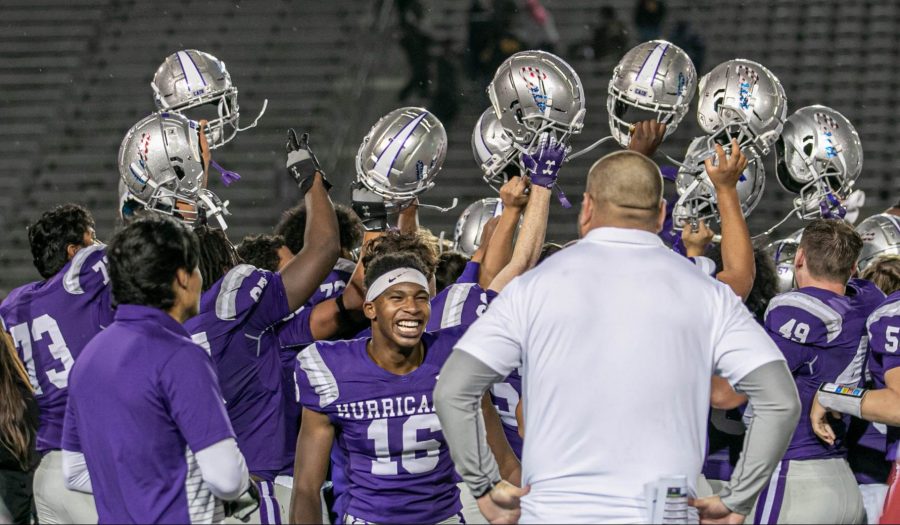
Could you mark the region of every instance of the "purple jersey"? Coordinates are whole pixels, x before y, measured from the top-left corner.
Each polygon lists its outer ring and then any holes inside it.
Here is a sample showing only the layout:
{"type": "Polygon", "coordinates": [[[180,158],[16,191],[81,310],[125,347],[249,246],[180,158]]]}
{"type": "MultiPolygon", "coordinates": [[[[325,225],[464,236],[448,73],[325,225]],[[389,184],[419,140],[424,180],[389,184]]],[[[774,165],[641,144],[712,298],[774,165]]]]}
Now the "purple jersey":
{"type": "Polygon", "coordinates": [[[503,382],[494,384],[491,388],[490,392],[492,403],[497,411],[507,440],[516,456],[521,460],[523,441],[519,434],[518,422],[516,418],[516,408],[521,399],[522,391],[522,378],[517,369],[509,375],[503,382]]]}
{"type": "Polygon", "coordinates": [[[331,271],[307,303],[308,306],[313,306],[328,299],[333,298],[340,294],[345,287],[354,271],[356,263],[347,259],[339,258],[331,271]]]}
{"type": "Polygon", "coordinates": [[[497,292],[490,290],[485,290],[476,283],[460,283],[449,286],[431,300],[431,314],[425,331],[431,331],[463,325],[468,327],[485,312],[489,303],[497,296],[497,292]]]}
{"type": "MultiPolygon", "coordinates": [[[[889,370],[900,366],[900,319],[900,291],[895,291],[868,317],[867,324],[870,352],[868,367],[874,387],[878,389],[886,389],[885,375],[889,370]]],[[[900,428],[891,426],[887,430],[887,459],[893,461],[897,459],[897,446],[900,439],[900,428]]]]}
{"type": "Polygon", "coordinates": [[[286,400],[278,342],[273,327],[291,313],[285,289],[279,274],[242,264],[235,267],[203,294],[199,314],[184,324],[194,341],[209,352],[214,362],[227,409],[241,450],[246,459],[250,472],[267,481],[272,481],[277,474],[290,469],[299,422],[288,421],[286,400]]]}
{"type": "Polygon", "coordinates": [[[296,372],[300,400],[305,408],[326,414],[335,428],[337,443],[347,460],[344,466],[348,486],[341,498],[342,511],[356,518],[379,523],[432,523],[446,519],[460,512],[461,508],[454,467],[433,404],[432,395],[441,368],[465,329],[461,327],[423,334],[422,341],[425,346],[425,360],[416,370],[402,377],[389,373],[373,362],[366,351],[367,339],[316,343],[298,354],[296,372]]]}
{"type": "Polygon", "coordinates": [[[45,281],[32,283],[13,290],[0,306],[0,314],[5,330],[9,332],[15,344],[19,358],[24,363],[40,409],[40,420],[37,438],[37,451],[59,450],[67,397],[68,378],[71,368],[87,343],[113,320],[105,246],[93,245],[81,249],[56,275],[45,281]]]}
{"type": "Polygon", "coordinates": [[[828,382],[857,386],[861,380],[867,349],[867,340],[864,321],[883,299],[883,294],[873,283],[853,278],[847,285],[847,295],[839,295],[819,288],[805,287],[779,295],[772,299],[765,315],[765,328],[784,355],[796,381],[803,415],[783,459],[823,459],[846,456],[847,452],[843,436],[849,417],[834,429],[840,436],[834,446],[829,446],[816,437],[808,420],[811,403],[821,383],[828,382]]]}
{"type": "Polygon", "coordinates": [[[466,263],[462,272],[455,282],[456,284],[469,283],[478,283],[481,264],[478,262],[470,261],[466,263]]]}
{"type": "Polygon", "coordinates": [[[234,437],[210,357],[191,338],[185,328],[162,310],[145,306],[119,305],[113,324],[90,341],[73,367],[62,445],[64,450],[83,452],[90,475],[100,523],[170,523],[209,522],[224,518],[223,509],[202,479],[194,454],[220,441],[234,437]]]}

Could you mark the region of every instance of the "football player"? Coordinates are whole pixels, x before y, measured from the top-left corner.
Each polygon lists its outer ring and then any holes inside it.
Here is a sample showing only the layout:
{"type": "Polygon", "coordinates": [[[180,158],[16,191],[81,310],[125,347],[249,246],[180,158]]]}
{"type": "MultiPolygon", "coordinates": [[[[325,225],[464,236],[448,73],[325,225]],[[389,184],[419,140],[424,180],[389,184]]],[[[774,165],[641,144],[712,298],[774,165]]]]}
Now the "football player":
{"type": "MultiPolygon", "coordinates": [[[[353,253],[359,250],[363,235],[363,229],[361,221],[349,207],[339,204],[335,206],[340,236],[341,253],[332,271],[320,285],[318,289],[309,302],[314,305],[334,296],[339,293],[347,284],[355,266],[353,253]]],[[[286,248],[292,254],[296,254],[303,248],[307,215],[305,204],[300,204],[286,211],[275,229],[275,234],[283,236],[286,248]]]]}
{"type": "Polygon", "coordinates": [[[13,290],[0,306],[3,327],[12,337],[19,357],[25,366],[40,409],[40,421],[37,438],[37,450],[44,455],[34,477],[35,504],[39,520],[43,523],[96,523],[97,516],[93,499],[90,495],[68,490],[63,484],[61,442],[68,391],[69,373],[88,341],[112,322],[113,317],[105,246],[96,241],[93,219],[89,211],[79,205],[65,204],[45,213],[28,228],[28,237],[34,264],[42,279],[13,290]]]}
{"type": "Polygon", "coordinates": [[[304,197],[308,215],[305,246],[278,274],[239,263],[235,249],[222,231],[205,227],[196,229],[200,242],[200,268],[204,278],[204,291],[199,314],[185,324],[193,339],[212,356],[238,443],[246,458],[249,469],[259,487],[261,502],[259,519],[264,523],[279,523],[281,518],[274,482],[278,474],[290,474],[298,422],[290,419],[277,339],[273,327],[307,302],[334,266],[339,254],[338,225],[327,190],[330,186],[321,173],[317,160],[309,149],[307,134],[299,140],[291,129],[288,144],[288,172],[298,184],[304,197]]]}
{"type": "Polygon", "coordinates": [[[366,267],[367,296],[364,311],[371,324],[372,336],[346,341],[318,342],[299,354],[296,368],[298,389],[303,407],[303,423],[298,440],[291,511],[292,522],[309,523],[321,520],[319,493],[328,468],[328,454],[335,437],[347,461],[345,468],[349,484],[343,501],[341,523],[374,522],[461,523],[461,507],[454,470],[431,399],[438,373],[465,327],[425,332],[430,313],[429,272],[414,253],[395,253],[377,256],[366,267]]]}
{"type": "MultiPolygon", "coordinates": [[[[869,342],[869,354],[867,362],[867,371],[871,381],[867,389],[846,389],[847,395],[836,394],[834,385],[823,385],[811,410],[810,418],[816,435],[828,443],[835,443],[836,435],[826,414],[826,409],[854,415],[865,420],[888,425],[884,458],[896,465],[890,470],[889,481],[891,489],[881,509],[874,500],[878,497],[884,498],[884,494],[869,490],[863,492],[869,523],[878,523],[878,515],[882,523],[892,523],[900,520],[900,500],[895,486],[897,479],[896,452],[899,433],[896,425],[900,420],[894,415],[897,399],[894,393],[898,386],[892,370],[900,364],[895,358],[897,335],[900,330],[900,260],[897,256],[883,256],[868,266],[861,276],[874,282],[889,296],[869,317],[867,323],[869,342]]],[[[876,489],[882,481],[881,476],[871,481],[869,489],[876,489]]],[[[864,445],[872,444],[871,430],[861,441],[864,445]],[[863,442],[868,437],[868,443],[863,442]]],[[[870,458],[869,466],[876,465],[880,466],[875,458],[870,458]]],[[[882,443],[878,442],[876,447],[870,448],[881,448],[882,443]]],[[[881,437],[880,431],[873,437],[881,437]]]]}
{"type": "Polygon", "coordinates": [[[243,262],[264,270],[276,272],[290,261],[294,254],[286,247],[284,238],[280,235],[257,234],[245,236],[236,248],[238,255],[243,262]]]}
{"type": "MultiPolygon", "coordinates": [[[[866,352],[866,319],[884,298],[884,294],[870,281],[851,279],[863,241],[849,224],[841,220],[817,219],[805,227],[795,261],[795,277],[799,288],[775,297],[769,304],[765,317],[765,327],[784,355],[796,381],[804,413],[809,413],[819,385],[826,382],[855,388],[861,379],[866,352]]],[[[860,492],[847,461],[847,451],[842,429],[831,443],[820,441],[802,417],[787,451],[769,486],[760,495],[754,511],[754,523],[808,523],[812,522],[861,523],[866,519],[860,492]]],[[[842,428],[848,422],[840,421],[842,428]]]]}
{"type": "Polygon", "coordinates": [[[86,345],[71,375],[71,393],[66,411],[63,439],[63,471],[68,488],[95,493],[100,523],[206,523],[222,521],[226,512],[221,500],[237,500],[249,487],[248,472],[226,412],[212,362],[201,347],[193,342],[182,324],[198,312],[202,279],[198,266],[199,251],[196,237],[184,225],[164,216],[150,216],[134,222],[117,234],[109,248],[111,289],[118,305],[113,323],[86,345]]]}

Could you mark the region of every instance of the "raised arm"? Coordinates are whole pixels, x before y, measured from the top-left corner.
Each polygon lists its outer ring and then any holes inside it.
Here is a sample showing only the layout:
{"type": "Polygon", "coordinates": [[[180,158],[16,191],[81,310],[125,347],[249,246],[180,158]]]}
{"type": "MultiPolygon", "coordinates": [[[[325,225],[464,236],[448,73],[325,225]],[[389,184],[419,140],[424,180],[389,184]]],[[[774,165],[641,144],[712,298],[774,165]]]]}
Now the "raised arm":
{"type": "Polygon", "coordinates": [[[721,246],[723,270],[716,275],[717,279],[727,284],[742,300],[746,300],[752,288],[755,276],[755,266],[753,250],[748,227],[743,214],[736,186],[747,164],[747,160],[740,150],[737,141],[733,138],[731,146],[731,156],[726,158],[725,149],[716,144],[717,166],[713,166],[712,159],[707,159],[705,163],[706,171],[715,188],[721,222],[722,234],[721,246]]]}
{"type": "Polygon", "coordinates": [[[537,151],[521,156],[531,183],[531,188],[522,226],[510,261],[490,284],[489,289],[499,292],[513,279],[536,265],[539,258],[546,231],[551,190],[556,183],[560,167],[565,159],[565,148],[554,140],[544,137],[537,151]]]}
{"type": "Polygon", "coordinates": [[[513,252],[513,241],[517,225],[528,200],[528,181],[522,177],[513,177],[500,188],[500,197],[503,208],[497,224],[489,238],[482,234],[482,243],[480,247],[485,247],[484,258],[479,273],[479,285],[486,289],[500,271],[510,263],[513,252]]]}
{"type": "Polygon", "coordinates": [[[338,224],[333,205],[328,195],[329,183],[325,180],[315,157],[308,147],[308,134],[304,134],[299,141],[291,129],[288,134],[288,156],[287,167],[289,175],[297,182],[304,197],[307,214],[303,247],[280,272],[291,311],[295,311],[309,299],[332,269],[340,253],[338,224]]]}
{"type": "Polygon", "coordinates": [[[320,490],[326,478],[330,456],[330,451],[334,441],[334,429],[327,415],[304,408],[302,412],[302,424],[297,442],[293,484],[290,506],[290,522],[296,524],[316,524],[323,522],[320,499],[320,490]]]}

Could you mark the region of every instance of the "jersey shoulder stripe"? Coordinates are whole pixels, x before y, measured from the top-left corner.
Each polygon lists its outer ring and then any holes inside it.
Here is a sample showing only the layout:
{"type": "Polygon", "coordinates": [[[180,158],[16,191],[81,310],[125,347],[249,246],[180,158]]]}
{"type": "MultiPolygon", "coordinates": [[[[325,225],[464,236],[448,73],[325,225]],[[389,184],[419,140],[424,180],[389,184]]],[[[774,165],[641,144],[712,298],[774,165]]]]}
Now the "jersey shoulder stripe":
{"type": "Polygon", "coordinates": [[[475,283],[460,283],[451,285],[448,290],[441,321],[440,328],[447,328],[457,326],[461,324],[465,303],[471,290],[475,285],[475,283]]]}
{"type": "Polygon", "coordinates": [[[319,398],[319,407],[325,408],[338,399],[340,394],[338,384],[333,374],[322,357],[316,344],[312,344],[304,349],[298,354],[297,359],[300,364],[301,368],[306,374],[312,387],[319,398]]]}
{"type": "Polygon", "coordinates": [[[777,296],[771,300],[765,314],[766,321],[773,310],[782,307],[792,307],[802,310],[819,319],[825,327],[826,331],[826,338],[827,342],[832,342],[841,334],[843,327],[843,319],[842,315],[819,299],[807,294],[796,291],[792,291],[777,296]]]}
{"type": "Polygon", "coordinates": [[[231,269],[223,278],[222,284],[217,297],[215,309],[216,315],[220,320],[228,321],[234,320],[237,313],[237,297],[243,283],[246,278],[253,274],[256,269],[253,265],[241,264],[231,269]]]}
{"type": "Polygon", "coordinates": [[[870,314],[867,320],[867,328],[870,329],[872,325],[886,317],[900,316],[900,299],[880,306],[870,314]]]}
{"type": "Polygon", "coordinates": [[[106,246],[101,244],[96,244],[80,249],[73,258],[70,265],[63,278],[63,286],[66,292],[73,295],[85,294],[81,281],[81,273],[83,267],[92,254],[105,250],[106,246]]]}

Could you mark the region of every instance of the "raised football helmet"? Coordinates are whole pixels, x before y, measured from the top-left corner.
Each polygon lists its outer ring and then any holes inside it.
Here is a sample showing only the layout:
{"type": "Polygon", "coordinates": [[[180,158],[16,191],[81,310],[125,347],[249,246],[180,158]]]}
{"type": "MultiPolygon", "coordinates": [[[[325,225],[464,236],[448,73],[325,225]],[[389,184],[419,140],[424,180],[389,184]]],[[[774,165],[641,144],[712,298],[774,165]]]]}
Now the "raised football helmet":
{"type": "Polygon", "coordinates": [[[843,115],[826,106],[815,105],[801,108],[787,119],[781,137],[775,142],[776,162],[776,176],[781,186],[788,191],[800,195],[794,200],[800,218],[809,219],[829,215],[833,209],[838,208],[853,190],[853,185],[860,174],[863,162],[863,152],[859,136],[852,124],[843,115]]]}
{"type": "MultiPolygon", "coordinates": [[[[676,177],[676,187],[679,197],[673,209],[673,225],[680,230],[690,223],[692,227],[700,221],[720,220],[715,189],[705,169],[704,160],[716,156],[715,147],[716,143],[713,137],[705,136],[695,138],[691,143],[676,177]]],[[[765,187],[765,170],[759,158],[749,161],[737,184],[737,190],[743,214],[746,218],[753,211],[760,201],[765,187]]],[[[726,155],[730,151],[726,147],[726,155]]]]}
{"type": "Polygon", "coordinates": [[[567,142],[570,136],[581,132],[585,111],[585,97],[581,81],[572,67],[556,55],[543,51],[522,51],[509,57],[500,65],[487,89],[492,106],[501,125],[513,141],[513,146],[521,151],[531,151],[542,132],[553,131],[558,141],[567,142]]]}
{"type": "Polygon", "coordinates": [[[654,119],[658,122],[667,123],[666,137],[673,133],[687,112],[696,89],[696,71],[693,63],[687,54],[677,46],[664,40],[654,40],[640,44],[628,51],[615,68],[608,87],[607,107],[611,134],[622,147],[627,147],[630,141],[633,124],[640,121],[654,119]]]}
{"type": "Polygon", "coordinates": [[[795,287],[794,278],[794,263],[796,254],[799,247],[802,234],[802,229],[788,237],[771,243],[764,248],[771,256],[775,265],[777,280],[777,287],[778,293],[783,293],[789,291],[795,287]]]}
{"type": "Polygon", "coordinates": [[[177,113],[162,112],[153,114],[141,120],[126,133],[119,150],[118,163],[120,178],[131,199],[139,203],[146,209],[175,216],[190,224],[194,223],[197,217],[197,204],[198,193],[206,184],[198,124],[177,113]]]}
{"type": "Polygon", "coordinates": [[[520,152],[512,146],[512,140],[503,129],[492,108],[487,108],[479,118],[474,128],[471,141],[473,154],[483,173],[484,180],[496,190],[507,181],[509,169],[514,170],[514,175],[520,175],[524,170],[519,159],[520,152]]]}
{"type": "Polygon", "coordinates": [[[499,198],[486,198],[477,201],[468,206],[461,215],[456,224],[454,235],[454,249],[471,257],[481,244],[481,237],[484,226],[489,220],[502,212],[502,205],[499,198]]]}
{"type": "Polygon", "coordinates": [[[447,136],[443,126],[436,116],[423,108],[405,107],[395,110],[382,117],[371,129],[362,141],[356,157],[357,179],[367,188],[384,199],[395,202],[406,202],[434,186],[434,179],[441,168],[446,154],[447,136]]]}
{"type": "Polygon", "coordinates": [[[857,233],[861,236],[864,244],[857,261],[859,271],[862,271],[877,258],[883,255],[900,255],[900,217],[888,214],[877,214],[862,221],[856,228],[857,233]]]}
{"type": "Polygon", "coordinates": [[[182,113],[195,120],[207,119],[209,124],[205,132],[211,149],[215,149],[232,140],[238,132],[253,127],[265,111],[266,103],[254,122],[246,128],[239,128],[239,117],[238,90],[233,84],[223,61],[207,53],[192,49],[179,51],[167,57],[157,70],[151,83],[154,94],[154,100],[158,110],[182,113]],[[207,114],[197,109],[208,105],[215,109],[215,114],[207,114]]]}
{"type": "Polygon", "coordinates": [[[699,124],[706,133],[714,137],[718,143],[726,146],[733,138],[737,139],[743,153],[751,160],[765,156],[781,133],[787,114],[787,100],[781,82],[767,69],[758,63],[743,59],[734,59],[721,63],[700,79],[697,115],[699,124]]]}

